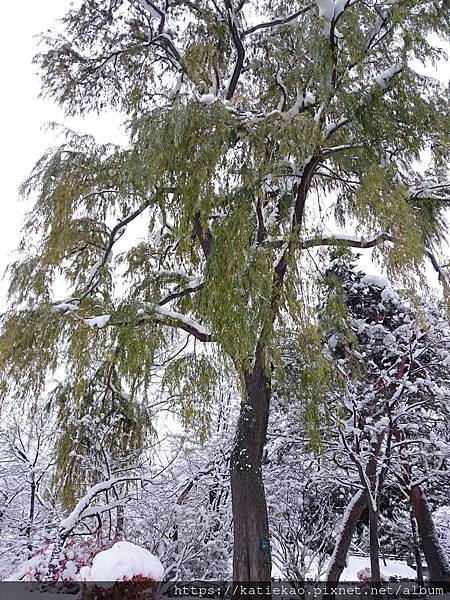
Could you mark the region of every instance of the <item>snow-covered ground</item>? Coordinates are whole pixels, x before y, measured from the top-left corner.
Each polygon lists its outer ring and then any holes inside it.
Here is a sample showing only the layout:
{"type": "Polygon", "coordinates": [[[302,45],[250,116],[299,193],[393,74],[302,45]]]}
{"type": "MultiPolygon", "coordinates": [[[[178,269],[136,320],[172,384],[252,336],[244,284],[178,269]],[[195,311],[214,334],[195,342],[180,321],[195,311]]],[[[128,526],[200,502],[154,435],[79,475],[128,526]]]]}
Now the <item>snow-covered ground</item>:
{"type": "MultiPolygon", "coordinates": [[[[416,577],[416,572],[403,561],[397,560],[386,559],[386,566],[382,560],[380,565],[382,576],[387,579],[396,578],[404,580],[415,579],[416,577]]],[[[370,569],[370,559],[367,557],[351,556],[349,558],[347,566],[344,570],[341,577],[341,581],[359,581],[358,573],[366,569],[370,569]]]]}
{"type": "MultiPolygon", "coordinates": [[[[382,577],[386,579],[412,580],[416,580],[416,572],[406,564],[406,562],[400,560],[386,559],[386,565],[382,559],[380,564],[382,577]]],[[[370,571],[370,558],[362,556],[348,556],[347,565],[342,574],[340,581],[355,582],[360,580],[357,574],[367,569],[370,571]]],[[[318,566],[317,561],[313,560],[306,574],[306,580],[321,581],[326,580],[327,564],[318,574],[318,566]]],[[[285,579],[283,573],[274,565],[272,569],[272,577],[281,580],[285,579]]]]}

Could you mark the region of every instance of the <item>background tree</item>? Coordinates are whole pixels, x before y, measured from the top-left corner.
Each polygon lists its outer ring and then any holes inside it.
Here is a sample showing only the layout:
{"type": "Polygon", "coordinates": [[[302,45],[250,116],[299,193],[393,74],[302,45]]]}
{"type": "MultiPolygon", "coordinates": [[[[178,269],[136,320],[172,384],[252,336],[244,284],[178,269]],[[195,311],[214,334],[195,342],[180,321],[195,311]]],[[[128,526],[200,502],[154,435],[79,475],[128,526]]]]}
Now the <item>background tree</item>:
{"type": "Polygon", "coordinates": [[[315,327],[311,299],[312,270],[320,257],[310,249],[328,245],[378,246],[390,272],[403,273],[420,269],[427,255],[443,274],[435,249],[443,236],[441,201],[448,200],[449,190],[445,177],[448,142],[446,123],[447,92],[434,81],[419,75],[410,67],[414,59],[435,61],[441,53],[429,44],[430,34],[448,35],[448,7],[429,1],[320,2],[309,4],[294,2],[211,1],[85,0],[65,15],[63,34],[45,38],[47,49],[36,58],[42,73],[43,91],[73,115],[112,106],[128,113],[130,140],[127,148],[96,144],[91,138],[67,132],[65,144],[42,157],[24,188],[24,193],[36,193],[36,202],[26,222],[20,260],[11,266],[11,307],[4,317],[0,347],[3,391],[20,400],[43,391],[50,373],[63,364],[73,406],[80,404],[93,375],[113,354],[117,376],[137,403],[148,400],[155,353],[186,334],[192,337],[184,354],[177,359],[169,380],[185,403],[185,418],[206,418],[216,375],[227,368],[240,384],[242,402],[230,464],[234,541],[234,579],[263,581],[270,579],[269,527],[261,466],[266,437],[272,384],[280,364],[276,340],[284,336],[284,325],[312,333],[315,327]],[[359,238],[328,232],[323,215],[335,213],[341,225],[358,229],[359,238]],[[425,174],[416,166],[423,150],[430,151],[430,165],[425,174]],[[57,301],[56,284],[62,281],[73,290],[57,301]]]}
{"type": "MultiPolygon", "coordinates": [[[[421,311],[415,310],[392,289],[385,278],[365,275],[356,271],[348,261],[335,260],[328,276],[330,312],[324,311],[325,328],[329,327],[328,343],[347,382],[347,394],[331,414],[340,438],[336,451],[337,463],[348,473],[355,472],[361,490],[351,503],[347,521],[348,531],[342,541],[349,545],[352,530],[365,508],[369,510],[370,532],[371,575],[375,581],[380,581],[379,527],[382,505],[385,512],[391,509],[383,498],[386,485],[398,488],[414,509],[423,548],[433,580],[438,581],[448,577],[448,566],[437,541],[431,515],[421,486],[427,483],[434,487],[447,477],[449,452],[448,437],[444,424],[448,419],[449,370],[448,365],[448,322],[441,307],[428,303],[422,305],[421,311]],[[348,313],[340,328],[332,329],[338,301],[343,301],[348,313]]],[[[330,571],[334,577],[338,574],[331,560],[330,571]]],[[[336,549],[334,559],[338,561],[340,552],[336,549]]]]}
{"type": "Polygon", "coordinates": [[[17,565],[33,556],[51,530],[53,522],[58,513],[57,498],[57,489],[52,480],[54,469],[54,446],[56,428],[41,402],[38,412],[29,416],[26,421],[13,410],[4,413],[0,430],[0,529],[2,540],[2,547],[0,551],[0,573],[17,565]]]}

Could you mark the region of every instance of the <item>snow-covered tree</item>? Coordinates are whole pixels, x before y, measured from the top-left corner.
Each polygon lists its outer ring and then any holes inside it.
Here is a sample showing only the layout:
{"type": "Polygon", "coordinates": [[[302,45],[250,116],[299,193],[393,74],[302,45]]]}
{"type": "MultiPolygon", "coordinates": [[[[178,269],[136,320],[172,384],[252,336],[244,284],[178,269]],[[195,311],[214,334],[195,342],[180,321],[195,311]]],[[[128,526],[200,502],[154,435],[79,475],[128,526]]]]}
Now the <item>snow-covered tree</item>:
{"type": "Polygon", "coordinates": [[[32,557],[48,535],[58,514],[56,487],[53,482],[55,430],[52,420],[41,405],[41,410],[25,420],[14,411],[4,414],[0,428],[0,530],[2,542],[0,553],[0,577],[25,560],[32,557]]]}
{"type": "Polygon", "coordinates": [[[10,308],[3,318],[0,351],[2,390],[16,401],[43,393],[49,374],[62,367],[71,405],[80,406],[94,374],[113,357],[117,380],[138,404],[148,398],[155,355],[173,342],[189,336],[188,351],[176,360],[170,381],[184,403],[186,419],[207,414],[216,375],[227,368],[240,383],[242,401],[230,463],[234,542],[234,579],[264,581],[270,579],[269,523],[261,468],[270,410],[271,388],[280,366],[278,342],[286,327],[312,332],[311,273],[321,259],[320,246],[378,247],[390,271],[399,274],[418,270],[429,255],[442,275],[437,245],[442,238],[441,205],[450,196],[445,170],[449,139],[445,123],[448,92],[435,81],[416,73],[413,61],[435,61],[441,53],[431,45],[432,34],[449,35],[448,5],[430,1],[397,0],[290,2],[154,0],[84,0],[65,15],[63,34],[45,38],[46,47],[36,60],[42,71],[43,91],[73,115],[114,107],[128,113],[130,141],[124,149],[67,131],[65,144],[48,152],[36,166],[22,191],[35,195],[35,204],[27,219],[19,260],[11,266],[10,308]],[[325,216],[334,212],[341,226],[357,230],[357,237],[331,230],[325,216]],[[430,163],[425,174],[416,164],[423,150],[429,151],[430,163]],[[69,289],[62,297],[56,294],[63,281],[69,289]]]}
{"type": "Polygon", "coordinates": [[[219,391],[211,416],[209,435],[202,442],[187,433],[173,434],[166,440],[164,453],[169,455],[166,466],[153,482],[142,490],[138,501],[130,503],[126,510],[126,517],[130,525],[127,538],[146,547],[160,558],[166,568],[166,578],[173,580],[191,581],[195,580],[228,579],[231,569],[230,558],[232,552],[231,506],[230,487],[228,473],[236,410],[235,391],[224,388],[219,391]]]}
{"type": "Polygon", "coordinates": [[[347,392],[335,404],[331,417],[339,434],[336,447],[336,461],[346,473],[356,475],[358,492],[349,508],[356,517],[367,507],[369,514],[371,570],[374,581],[380,581],[379,533],[380,515],[386,484],[396,485],[411,503],[414,509],[424,552],[435,580],[445,579],[450,573],[446,559],[439,560],[440,548],[429,541],[432,523],[421,488],[426,484],[432,488],[448,475],[450,448],[447,429],[450,389],[449,349],[449,324],[442,307],[428,303],[415,309],[392,289],[385,278],[365,275],[351,268],[348,262],[337,259],[328,273],[328,301],[332,308],[325,306],[324,315],[325,327],[330,327],[327,342],[346,381],[347,392]],[[340,300],[348,313],[338,327],[333,328],[337,305],[340,300]],[[436,569],[431,565],[436,560],[436,569]]]}

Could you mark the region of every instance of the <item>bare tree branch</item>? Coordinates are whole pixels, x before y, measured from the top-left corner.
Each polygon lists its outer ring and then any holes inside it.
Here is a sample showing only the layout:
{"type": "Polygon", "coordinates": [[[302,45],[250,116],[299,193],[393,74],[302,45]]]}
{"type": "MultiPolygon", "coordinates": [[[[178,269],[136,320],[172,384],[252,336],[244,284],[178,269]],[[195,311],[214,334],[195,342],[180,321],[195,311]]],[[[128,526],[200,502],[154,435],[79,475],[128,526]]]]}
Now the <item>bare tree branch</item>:
{"type": "Polygon", "coordinates": [[[228,22],[237,54],[237,57],[233,73],[227,89],[226,98],[227,100],[231,100],[235,92],[243,68],[245,56],[245,51],[237,25],[236,20],[236,14],[232,4],[232,0],[225,0],[225,5],[227,9],[228,18],[228,22]]]}
{"type": "Polygon", "coordinates": [[[244,37],[262,29],[264,29],[287,24],[295,20],[300,16],[311,10],[313,5],[310,5],[293,13],[285,17],[281,17],[268,22],[261,23],[253,26],[245,30],[242,35],[244,37]]]}

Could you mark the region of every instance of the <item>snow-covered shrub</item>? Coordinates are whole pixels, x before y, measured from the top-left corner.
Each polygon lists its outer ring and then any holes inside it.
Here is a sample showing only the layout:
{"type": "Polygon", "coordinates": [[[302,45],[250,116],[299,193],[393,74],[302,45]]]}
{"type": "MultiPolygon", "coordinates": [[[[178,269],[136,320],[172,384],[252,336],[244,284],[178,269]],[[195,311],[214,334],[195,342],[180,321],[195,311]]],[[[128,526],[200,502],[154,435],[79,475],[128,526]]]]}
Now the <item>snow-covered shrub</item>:
{"type": "Polygon", "coordinates": [[[450,560],[450,506],[440,506],[434,514],[434,520],[437,532],[443,549],[446,553],[450,560]]]}
{"type": "MultiPolygon", "coordinates": [[[[75,537],[69,537],[60,553],[59,558],[52,572],[52,579],[55,581],[74,581],[78,580],[79,574],[82,569],[90,566],[93,562],[94,557],[100,552],[109,548],[114,544],[114,541],[100,535],[83,538],[75,537]]],[[[48,576],[49,565],[53,549],[53,540],[47,539],[45,543],[37,550],[35,556],[25,562],[9,579],[25,581],[41,581],[48,576]]]]}
{"type": "Polygon", "coordinates": [[[146,549],[126,541],[118,541],[110,548],[100,552],[93,558],[91,566],[85,566],[80,569],[78,578],[86,582],[84,597],[88,600],[92,597],[98,600],[104,598],[110,600],[132,598],[153,598],[164,573],[164,569],[159,559],[152,554],[146,549]]]}
{"type": "MultiPolygon", "coordinates": [[[[359,581],[360,581],[364,584],[370,584],[371,582],[371,571],[369,567],[365,567],[365,568],[357,572],[357,576],[359,581]]],[[[382,574],[381,575],[381,581],[382,583],[386,583],[390,580],[389,579],[386,575],[382,574]]]]}
{"type": "MultiPolygon", "coordinates": [[[[149,599],[154,597],[164,573],[164,569],[159,559],[144,548],[126,541],[114,541],[94,537],[82,540],[74,537],[68,539],[60,554],[59,560],[51,573],[53,582],[81,583],[83,600],[92,598],[114,600],[136,599],[141,598],[149,599]]],[[[42,582],[49,577],[49,565],[54,545],[49,541],[39,549],[34,557],[24,563],[19,571],[12,576],[10,580],[42,582]]]]}

